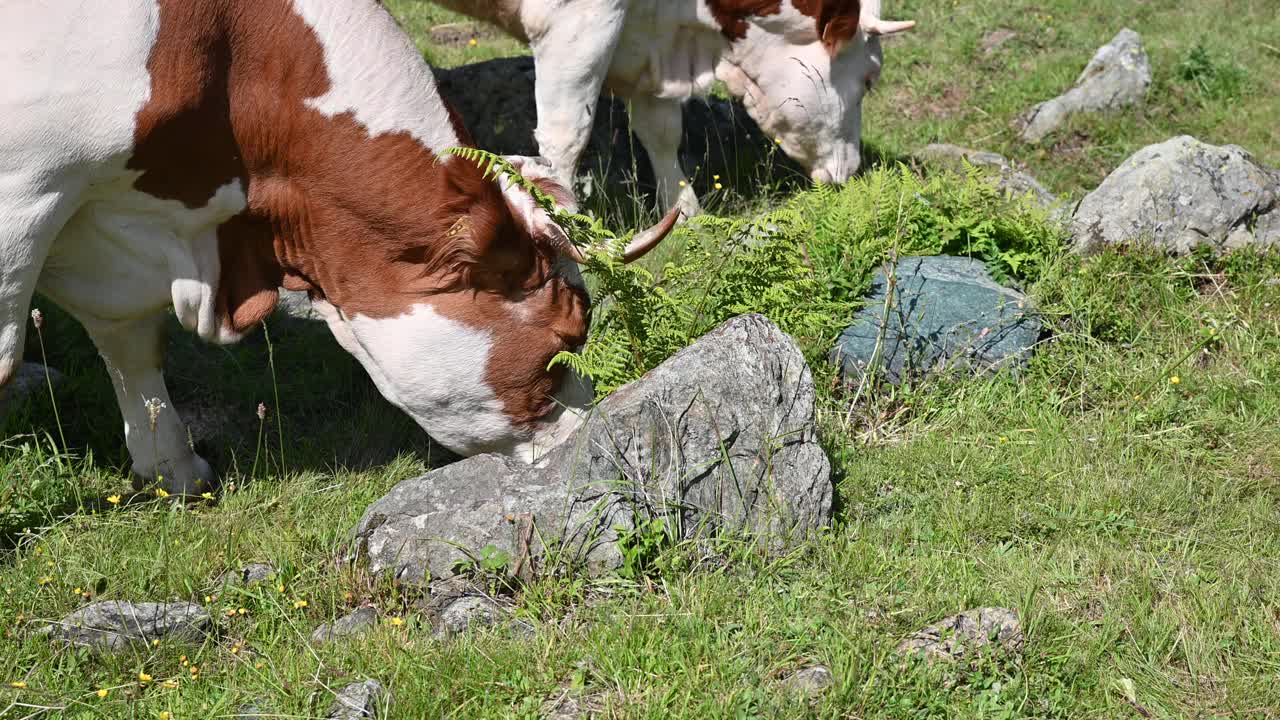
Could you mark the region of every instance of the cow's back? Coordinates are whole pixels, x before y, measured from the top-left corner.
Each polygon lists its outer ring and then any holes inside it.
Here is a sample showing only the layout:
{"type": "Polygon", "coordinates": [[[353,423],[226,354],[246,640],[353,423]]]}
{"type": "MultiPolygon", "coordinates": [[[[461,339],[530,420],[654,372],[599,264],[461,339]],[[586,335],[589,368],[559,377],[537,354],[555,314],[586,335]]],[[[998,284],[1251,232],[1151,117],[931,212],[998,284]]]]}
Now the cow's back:
{"type": "Polygon", "coordinates": [[[142,0],[116,0],[110,3],[49,2],[45,0],[11,0],[0,4],[0,193],[12,193],[58,182],[61,175],[101,165],[126,156],[133,146],[135,117],[151,96],[147,62],[158,30],[158,9],[155,3],[142,0]]]}

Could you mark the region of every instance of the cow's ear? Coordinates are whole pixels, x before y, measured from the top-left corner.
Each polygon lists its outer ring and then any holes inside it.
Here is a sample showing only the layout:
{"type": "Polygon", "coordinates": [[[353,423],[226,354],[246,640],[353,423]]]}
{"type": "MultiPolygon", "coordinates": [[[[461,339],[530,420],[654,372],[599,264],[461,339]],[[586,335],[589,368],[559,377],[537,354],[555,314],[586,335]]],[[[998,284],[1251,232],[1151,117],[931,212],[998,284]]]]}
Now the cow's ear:
{"type": "Polygon", "coordinates": [[[220,272],[216,298],[217,318],[220,324],[219,336],[226,340],[234,340],[244,335],[273,312],[279,297],[278,289],[283,279],[283,272],[275,256],[272,231],[267,223],[242,214],[222,225],[218,231],[218,245],[220,272]]]}
{"type": "Polygon", "coordinates": [[[856,38],[859,28],[859,19],[856,15],[838,15],[827,19],[823,24],[821,40],[830,57],[836,58],[845,47],[856,38]]]}

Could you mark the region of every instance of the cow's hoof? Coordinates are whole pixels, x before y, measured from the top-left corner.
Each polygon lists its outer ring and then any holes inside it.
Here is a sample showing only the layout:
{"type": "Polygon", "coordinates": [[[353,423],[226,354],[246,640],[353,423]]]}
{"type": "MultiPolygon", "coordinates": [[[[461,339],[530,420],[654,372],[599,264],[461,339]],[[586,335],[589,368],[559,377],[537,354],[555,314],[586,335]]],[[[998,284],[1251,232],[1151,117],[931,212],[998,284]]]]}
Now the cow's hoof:
{"type": "Polygon", "coordinates": [[[155,483],[158,477],[160,487],[171,496],[189,496],[194,497],[213,492],[218,485],[217,475],[210,465],[200,456],[193,454],[188,458],[180,461],[171,461],[162,463],[159,469],[134,467],[134,490],[139,491],[148,485],[155,483]]]}

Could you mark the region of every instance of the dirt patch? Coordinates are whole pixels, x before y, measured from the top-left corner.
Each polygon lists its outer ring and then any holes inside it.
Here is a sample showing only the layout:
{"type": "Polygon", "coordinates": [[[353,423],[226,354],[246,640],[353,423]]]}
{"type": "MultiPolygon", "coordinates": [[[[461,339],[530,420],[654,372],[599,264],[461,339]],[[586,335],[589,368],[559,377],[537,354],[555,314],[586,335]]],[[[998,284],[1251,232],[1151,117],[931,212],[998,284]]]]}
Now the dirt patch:
{"type": "Polygon", "coordinates": [[[939,93],[926,96],[918,94],[905,87],[899,87],[894,92],[892,105],[903,115],[914,121],[928,117],[947,118],[960,114],[967,106],[972,91],[968,88],[957,85],[948,85],[939,93]]]}
{"type": "Polygon", "coordinates": [[[472,22],[458,22],[434,26],[428,30],[428,36],[431,42],[436,45],[452,47],[462,47],[470,45],[473,41],[478,42],[497,39],[505,36],[498,29],[484,23],[472,22]]]}

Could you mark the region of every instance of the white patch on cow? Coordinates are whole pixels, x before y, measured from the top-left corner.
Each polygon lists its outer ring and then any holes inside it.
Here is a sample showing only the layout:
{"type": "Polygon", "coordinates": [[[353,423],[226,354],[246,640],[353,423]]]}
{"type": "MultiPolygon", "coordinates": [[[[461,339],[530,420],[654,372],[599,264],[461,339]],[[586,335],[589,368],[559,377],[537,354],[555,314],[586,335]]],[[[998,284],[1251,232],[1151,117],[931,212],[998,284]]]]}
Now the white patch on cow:
{"type": "Polygon", "coordinates": [[[216,295],[220,273],[217,228],[248,206],[242,182],[237,178],[220,187],[203,207],[189,208],[177,200],[157,198],[133,188],[139,172],[121,169],[110,182],[100,181],[87,193],[80,208],[63,229],[46,264],[40,288],[74,311],[108,321],[133,319],[161,312],[171,304],[181,324],[208,342],[226,343],[238,340],[216,316],[216,295]]]}
{"type": "Polygon", "coordinates": [[[364,366],[382,394],[412,417],[434,440],[460,454],[471,455],[483,452],[511,453],[521,434],[511,424],[498,397],[485,379],[493,344],[490,333],[466,325],[439,314],[430,304],[415,304],[410,311],[394,318],[377,319],[357,314],[349,317],[339,311],[326,316],[336,337],[364,366]]]}
{"type": "Polygon", "coordinates": [[[325,95],[307,100],[306,105],[329,117],[349,113],[374,136],[386,133],[406,132],[436,153],[460,144],[430,69],[412,43],[386,10],[371,0],[338,3],[327,0],[293,0],[293,7],[315,34],[322,46],[331,86],[325,95]]]}
{"type": "Polygon", "coordinates": [[[533,438],[517,445],[512,453],[526,462],[537,464],[548,457],[550,451],[562,444],[578,429],[589,414],[595,395],[592,383],[569,370],[560,388],[554,395],[555,408],[538,427],[533,438]]]}
{"type": "Polygon", "coordinates": [[[152,1],[122,0],[109,9],[88,3],[49,3],[42,0],[8,0],[0,4],[0,159],[0,381],[21,359],[31,297],[48,253],[60,229],[74,211],[94,165],[128,152],[133,141],[134,114],[149,97],[150,86],[145,64],[158,30],[158,9],[152,1]]]}

